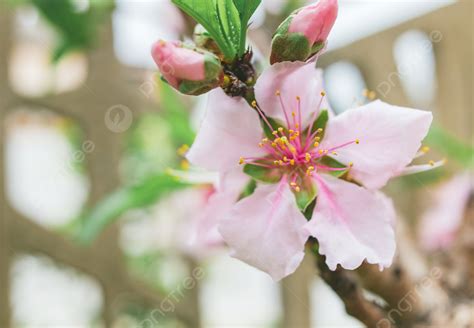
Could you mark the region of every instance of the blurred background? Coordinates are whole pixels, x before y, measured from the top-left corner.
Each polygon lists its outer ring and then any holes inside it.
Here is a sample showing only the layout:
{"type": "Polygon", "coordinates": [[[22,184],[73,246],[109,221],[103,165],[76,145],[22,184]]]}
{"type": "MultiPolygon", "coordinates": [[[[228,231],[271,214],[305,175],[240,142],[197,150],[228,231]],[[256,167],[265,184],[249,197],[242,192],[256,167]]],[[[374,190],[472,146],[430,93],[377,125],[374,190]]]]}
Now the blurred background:
{"type": "MultiPolygon", "coordinates": [[[[2,0],[0,4],[0,91],[1,137],[0,161],[2,189],[0,239],[0,327],[243,327],[364,327],[361,323],[345,314],[344,306],[331,289],[318,278],[311,257],[292,275],[277,285],[265,274],[228,256],[224,247],[198,248],[189,246],[196,213],[202,211],[210,187],[204,183],[192,188],[182,185],[162,173],[168,168],[186,168],[189,164],[182,158],[182,144],[191,144],[207,103],[206,95],[192,98],[179,95],[160,81],[150,55],[151,44],[158,39],[190,38],[194,22],[166,0],[2,0]]],[[[325,69],[325,84],[332,107],[338,113],[375,97],[394,104],[432,111],[436,119],[425,144],[432,149],[423,161],[447,158],[446,166],[426,173],[397,179],[385,190],[394,198],[398,213],[413,239],[430,259],[448,251],[427,247],[420,229],[427,213],[445,211],[452,221],[472,220],[465,210],[470,206],[457,187],[442,195],[442,188],[453,179],[470,180],[473,167],[473,1],[436,0],[398,1],[340,0],[339,17],[331,34],[327,51],[317,64],[325,69]]],[[[293,0],[264,0],[251,23],[250,40],[256,59],[266,66],[272,33],[281,21],[305,1],[293,0]]]]}

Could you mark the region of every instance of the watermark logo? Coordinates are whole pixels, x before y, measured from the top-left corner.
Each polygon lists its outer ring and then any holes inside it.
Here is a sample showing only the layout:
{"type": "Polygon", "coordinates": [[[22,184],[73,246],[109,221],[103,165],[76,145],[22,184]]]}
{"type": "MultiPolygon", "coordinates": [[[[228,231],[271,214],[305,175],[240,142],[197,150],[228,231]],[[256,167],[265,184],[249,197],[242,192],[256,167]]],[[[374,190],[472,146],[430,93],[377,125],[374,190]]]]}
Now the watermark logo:
{"type": "Polygon", "coordinates": [[[133,119],[133,115],[131,110],[127,106],[120,104],[118,104],[111,107],[106,111],[104,119],[105,124],[107,128],[111,131],[115,133],[120,133],[124,132],[129,129],[132,123],[133,119]]]}

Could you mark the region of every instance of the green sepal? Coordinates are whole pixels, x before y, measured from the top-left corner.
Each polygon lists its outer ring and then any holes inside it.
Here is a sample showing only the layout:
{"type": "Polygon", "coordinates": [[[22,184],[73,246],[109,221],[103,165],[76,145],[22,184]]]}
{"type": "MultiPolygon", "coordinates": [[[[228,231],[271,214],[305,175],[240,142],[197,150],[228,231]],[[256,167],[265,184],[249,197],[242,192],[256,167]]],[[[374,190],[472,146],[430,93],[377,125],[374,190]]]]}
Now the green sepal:
{"type": "Polygon", "coordinates": [[[279,170],[274,170],[260,166],[256,165],[248,164],[246,164],[243,169],[244,173],[250,176],[256,180],[259,181],[267,183],[276,183],[280,181],[282,177],[281,171],[280,173],[279,170]]]}
{"type": "Polygon", "coordinates": [[[324,48],[325,44],[325,42],[319,41],[321,42],[316,42],[312,47],[311,52],[311,56],[315,55],[316,54],[324,48]]]}
{"type": "Polygon", "coordinates": [[[271,64],[284,61],[306,61],[310,56],[312,52],[311,46],[306,36],[300,33],[289,33],[291,34],[281,35],[279,34],[275,35],[272,41],[272,49],[271,56],[270,60],[271,64]]]}
{"type": "Polygon", "coordinates": [[[308,204],[308,205],[302,213],[309,222],[312,218],[313,213],[317,202],[317,198],[315,198],[312,202],[308,204]]]}
{"type": "Polygon", "coordinates": [[[305,213],[308,207],[316,198],[318,193],[316,185],[312,183],[308,183],[305,187],[304,185],[299,192],[294,192],[295,196],[298,207],[303,213],[305,213]]]}
{"type": "Polygon", "coordinates": [[[239,196],[238,200],[240,200],[249,196],[254,192],[257,186],[257,183],[255,179],[251,179],[249,183],[245,186],[243,191],[242,192],[239,196]]]}
{"type": "MultiPolygon", "coordinates": [[[[279,128],[280,127],[282,127],[286,130],[283,132],[287,133],[287,131],[284,124],[280,120],[272,118],[267,116],[266,118],[268,122],[275,130],[279,128]]],[[[275,136],[273,135],[273,131],[267,124],[263,119],[260,119],[261,124],[264,131],[265,136],[271,140],[273,140],[275,136]]]]}
{"type": "Polygon", "coordinates": [[[187,95],[191,95],[195,96],[200,95],[206,93],[215,88],[219,85],[215,80],[205,81],[194,81],[182,80],[179,85],[179,86],[178,90],[182,93],[187,95]]]}
{"type": "Polygon", "coordinates": [[[324,135],[324,130],[328,121],[329,117],[328,110],[324,109],[323,111],[322,109],[318,117],[315,121],[312,127],[310,135],[317,131],[319,128],[323,129],[323,131],[320,135],[319,133],[318,135],[322,140],[324,135]]]}
{"type": "Polygon", "coordinates": [[[334,168],[347,168],[347,169],[339,171],[328,171],[327,174],[331,175],[337,178],[339,178],[345,175],[349,170],[346,165],[329,156],[324,156],[320,161],[321,164],[334,168]]]}

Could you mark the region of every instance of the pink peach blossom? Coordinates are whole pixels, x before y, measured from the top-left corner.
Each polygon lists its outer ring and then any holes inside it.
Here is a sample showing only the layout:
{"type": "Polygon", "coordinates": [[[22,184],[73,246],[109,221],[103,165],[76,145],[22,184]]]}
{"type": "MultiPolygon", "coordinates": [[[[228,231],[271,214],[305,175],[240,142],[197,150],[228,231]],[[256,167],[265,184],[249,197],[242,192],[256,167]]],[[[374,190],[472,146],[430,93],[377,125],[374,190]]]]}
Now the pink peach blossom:
{"type": "Polygon", "coordinates": [[[435,191],[432,201],[432,206],[423,214],[420,226],[421,243],[424,248],[431,251],[441,249],[447,249],[452,243],[461,225],[468,202],[474,189],[472,176],[469,172],[465,172],[455,176],[435,191]]]}
{"type": "Polygon", "coordinates": [[[236,202],[229,211],[219,212],[219,231],[235,257],[266,272],[278,280],[292,273],[302,260],[306,241],[310,235],[318,240],[320,253],[326,256],[328,266],[334,270],[338,264],[347,269],[354,269],[364,261],[377,264],[382,268],[390,266],[395,250],[394,227],[395,213],[391,201],[377,190],[385,185],[390,178],[399,174],[414,158],[431,124],[432,116],[430,112],[394,106],[378,101],[347,111],[338,116],[328,115],[329,119],[323,128],[316,128],[317,121],[326,105],[320,71],[316,70],[313,63],[276,63],[261,75],[255,87],[256,103],[252,111],[243,99],[227,97],[221,90],[212,91],[209,97],[210,106],[199,133],[187,156],[193,164],[225,174],[239,168],[252,175],[249,170],[259,170],[257,189],[250,195],[236,202]],[[316,202],[308,222],[302,213],[316,197],[316,202]],[[259,117],[271,132],[265,135],[259,117]]]}

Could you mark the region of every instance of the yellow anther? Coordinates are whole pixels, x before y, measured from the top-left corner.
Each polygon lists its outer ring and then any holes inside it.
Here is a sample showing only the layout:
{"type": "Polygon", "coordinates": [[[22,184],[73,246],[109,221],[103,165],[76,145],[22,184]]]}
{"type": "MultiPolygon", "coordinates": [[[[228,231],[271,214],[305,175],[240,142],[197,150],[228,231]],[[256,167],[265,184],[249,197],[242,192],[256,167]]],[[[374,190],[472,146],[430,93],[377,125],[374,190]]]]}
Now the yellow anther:
{"type": "Polygon", "coordinates": [[[311,154],[309,153],[305,153],[305,160],[308,162],[310,162],[311,158],[311,154]]]}
{"type": "Polygon", "coordinates": [[[355,143],[358,144],[360,143],[360,140],[359,139],[355,139],[355,143]]]}
{"type": "Polygon", "coordinates": [[[261,149],[264,145],[261,141],[258,145],[261,149]]]}
{"type": "Polygon", "coordinates": [[[295,147],[290,144],[289,143],[288,148],[289,148],[291,153],[294,154],[298,153],[297,152],[295,147]]]}
{"type": "Polygon", "coordinates": [[[319,142],[315,142],[313,145],[315,148],[319,146],[319,142]]]}
{"type": "Polygon", "coordinates": [[[288,130],[290,134],[294,134],[296,132],[294,130],[290,129],[288,130]]]}
{"type": "Polygon", "coordinates": [[[272,131],[272,134],[276,136],[277,134],[278,136],[278,131],[274,130],[276,131],[272,131]]]}
{"type": "Polygon", "coordinates": [[[280,94],[280,90],[276,90],[275,94],[276,96],[280,96],[281,92],[280,94]]]}
{"type": "Polygon", "coordinates": [[[185,155],[188,150],[189,150],[189,146],[186,144],[184,144],[178,148],[177,151],[178,155],[182,156],[185,155]]]}
{"type": "Polygon", "coordinates": [[[353,162],[349,162],[348,166],[349,164],[349,167],[353,167],[354,163],[353,165],[353,162]]]}
{"type": "Polygon", "coordinates": [[[320,141],[320,137],[316,137],[313,139],[317,142],[319,142],[320,141]]]}
{"type": "Polygon", "coordinates": [[[327,149],[323,151],[325,152],[323,153],[328,154],[329,150],[327,149]]]}
{"type": "Polygon", "coordinates": [[[290,141],[293,141],[298,138],[297,137],[296,135],[292,135],[291,137],[290,135],[290,141]]]}
{"type": "Polygon", "coordinates": [[[180,164],[181,168],[181,169],[186,170],[188,170],[190,166],[189,162],[186,160],[182,160],[180,164]]]}
{"type": "Polygon", "coordinates": [[[332,155],[338,155],[338,153],[334,151],[330,153],[334,154],[332,155]]]}
{"type": "Polygon", "coordinates": [[[294,117],[296,116],[296,113],[294,111],[290,114],[294,117]]]}
{"type": "Polygon", "coordinates": [[[296,100],[299,101],[300,101],[300,96],[296,96],[296,100]]]}
{"type": "Polygon", "coordinates": [[[295,187],[297,186],[297,183],[293,182],[292,183],[291,181],[290,186],[295,187]]]}
{"type": "Polygon", "coordinates": [[[287,156],[284,156],[283,159],[284,162],[288,162],[288,160],[287,156]]]}
{"type": "Polygon", "coordinates": [[[299,186],[297,186],[294,188],[296,192],[300,192],[301,190],[299,186]]]}
{"type": "Polygon", "coordinates": [[[430,166],[434,166],[435,164],[436,163],[432,160],[430,160],[429,163],[430,166]]]}
{"type": "Polygon", "coordinates": [[[327,94],[323,91],[321,91],[320,95],[321,93],[321,97],[322,95],[323,97],[327,94]]]}
{"type": "Polygon", "coordinates": [[[251,104],[251,106],[255,108],[256,106],[257,108],[257,103],[254,99],[251,104]]]}
{"type": "Polygon", "coordinates": [[[275,148],[277,147],[277,144],[274,142],[272,142],[271,145],[274,149],[275,148]]]}
{"type": "Polygon", "coordinates": [[[318,128],[316,132],[318,133],[322,133],[323,131],[323,129],[322,128],[318,128]]]}
{"type": "Polygon", "coordinates": [[[284,131],[283,127],[279,127],[278,130],[280,133],[284,131]]]}
{"type": "Polygon", "coordinates": [[[282,143],[287,144],[289,143],[287,137],[285,136],[281,137],[280,139],[282,143]]]}
{"type": "Polygon", "coordinates": [[[422,147],[421,151],[424,153],[428,153],[430,151],[430,147],[426,146],[422,147]]]}
{"type": "Polygon", "coordinates": [[[274,164],[277,165],[279,164],[279,160],[277,160],[273,161],[274,164]]]}
{"type": "Polygon", "coordinates": [[[293,165],[291,166],[295,165],[295,160],[293,159],[290,160],[290,165],[293,165]]]}
{"type": "Polygon", "coordinates": [[[239,162],[240,165],[244,164],[245,162],[244,158],[242,157],[240,157],[239,162]]]}
{"type": "Polygon", "coordinates": [[[319,154],[323,154],[324,152],[323,148],[322,150],[321,148],[318,152],[319,154]]]}

